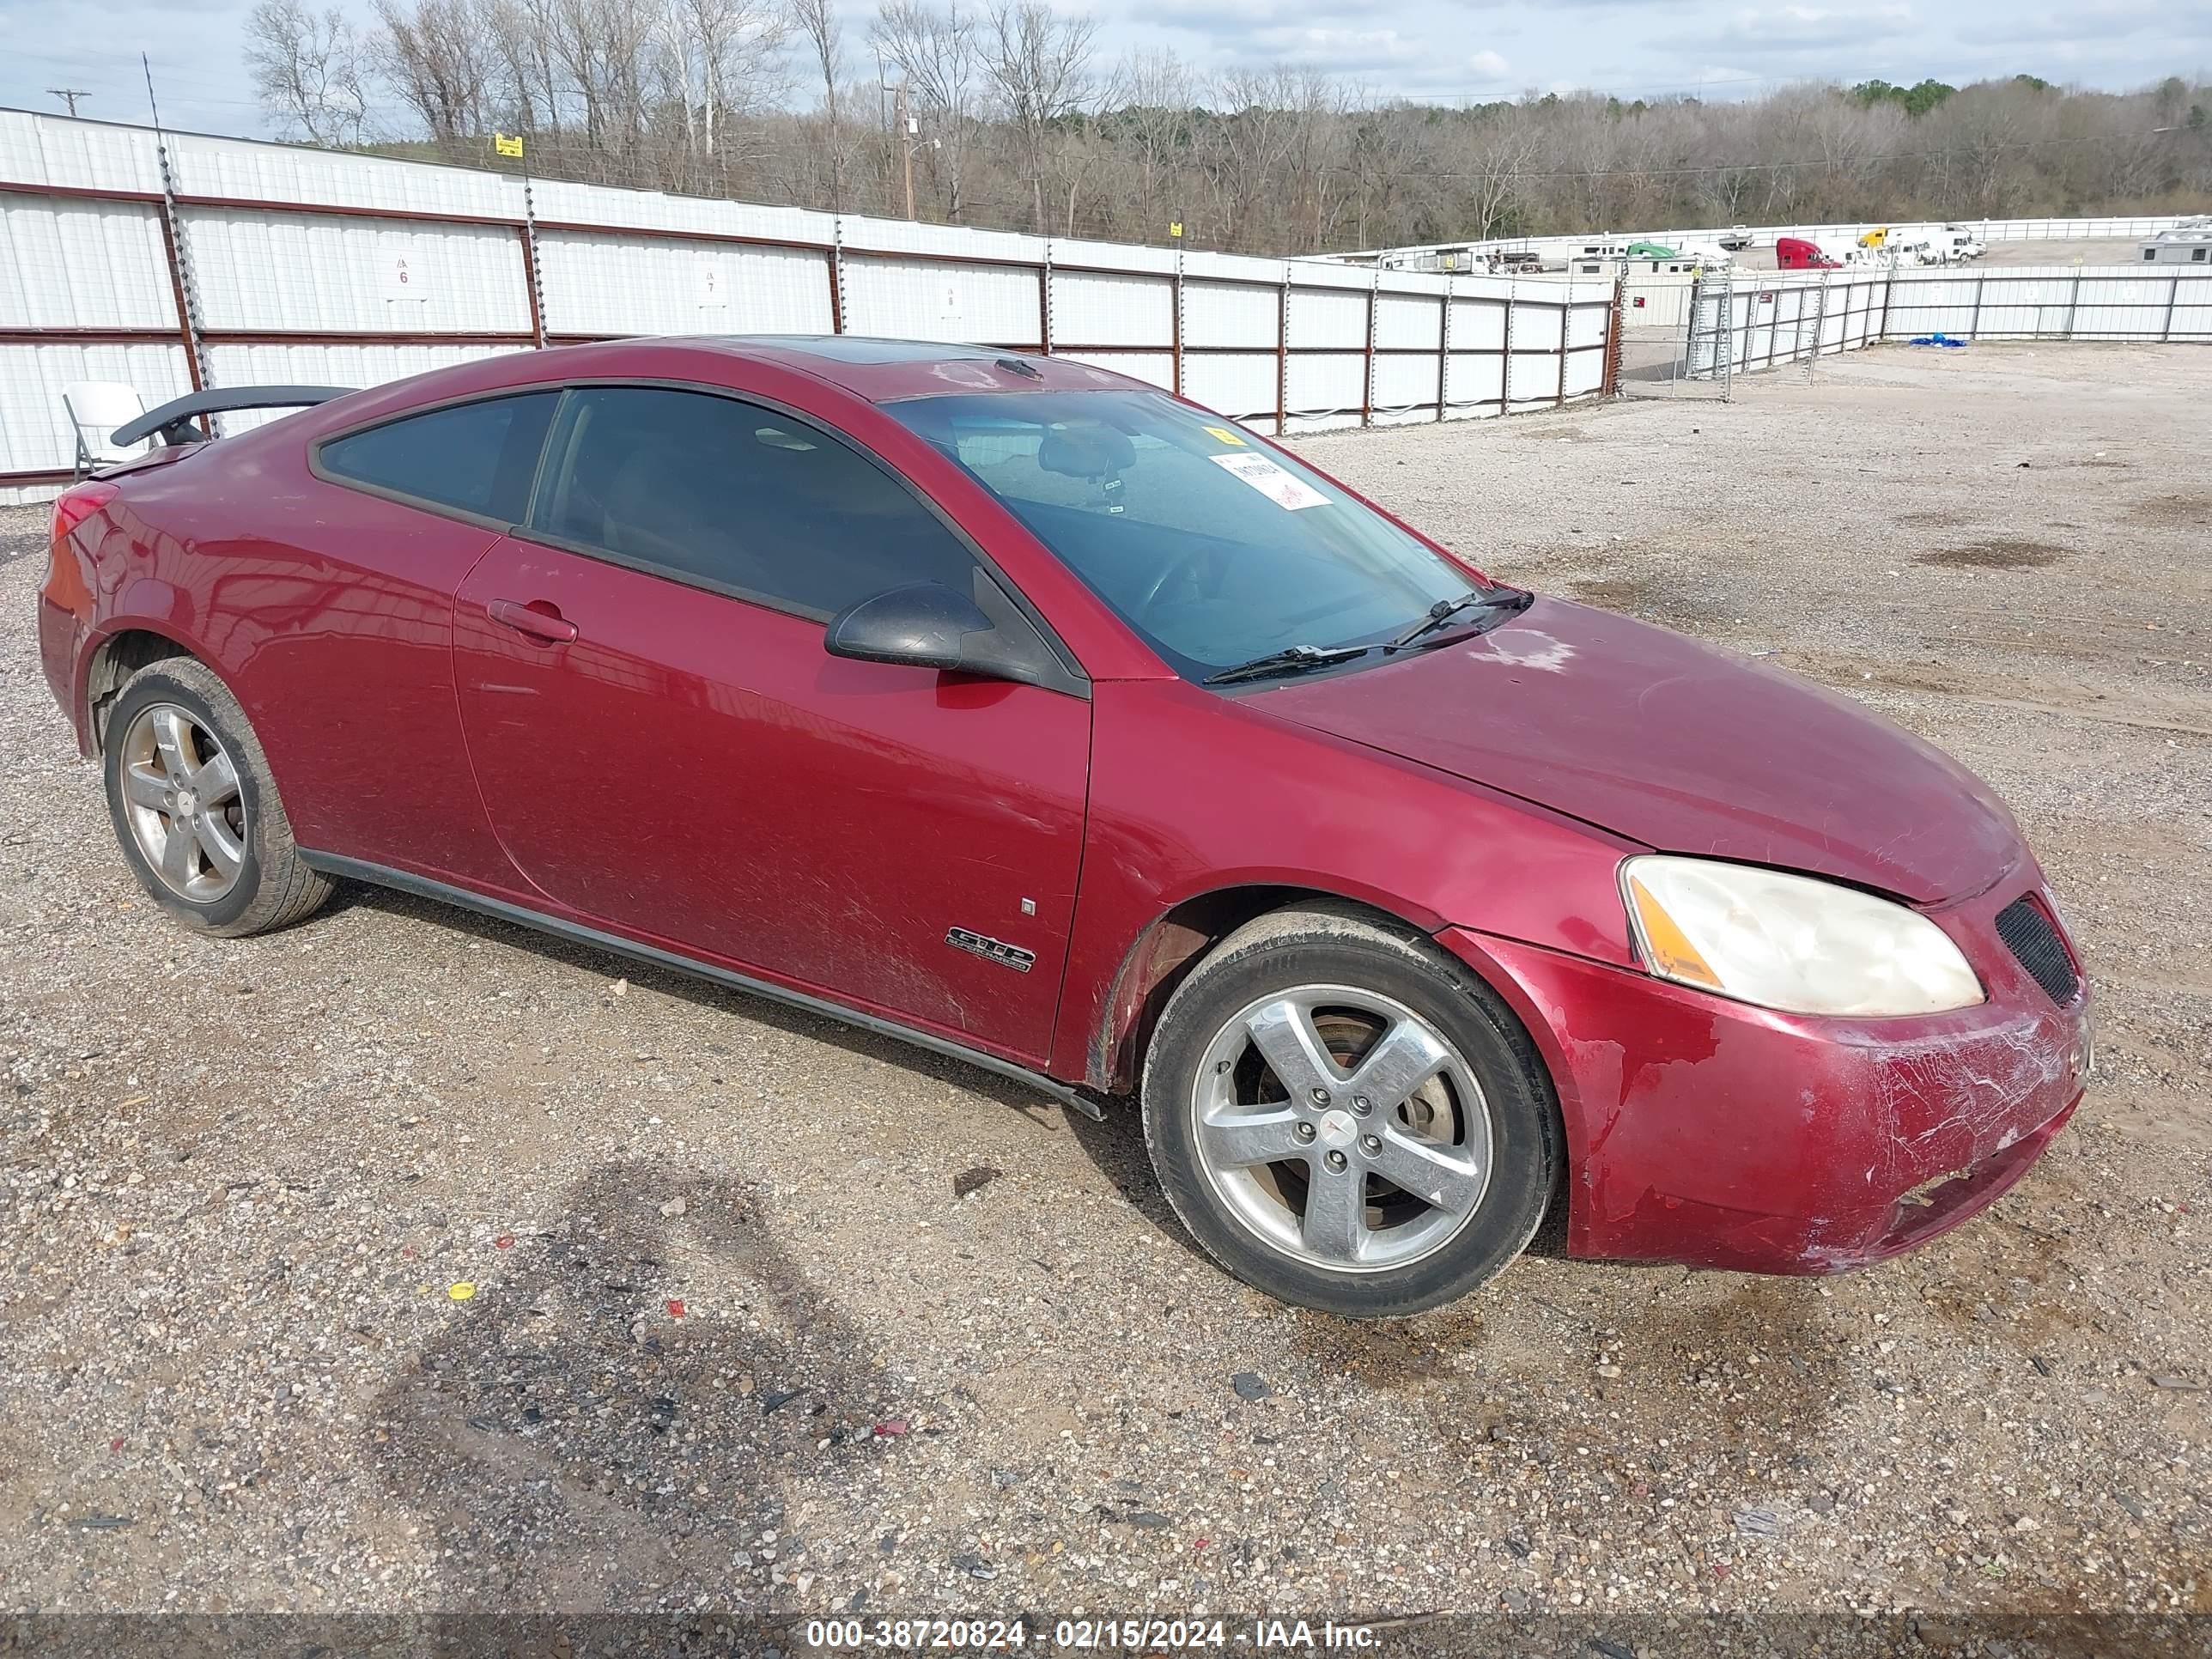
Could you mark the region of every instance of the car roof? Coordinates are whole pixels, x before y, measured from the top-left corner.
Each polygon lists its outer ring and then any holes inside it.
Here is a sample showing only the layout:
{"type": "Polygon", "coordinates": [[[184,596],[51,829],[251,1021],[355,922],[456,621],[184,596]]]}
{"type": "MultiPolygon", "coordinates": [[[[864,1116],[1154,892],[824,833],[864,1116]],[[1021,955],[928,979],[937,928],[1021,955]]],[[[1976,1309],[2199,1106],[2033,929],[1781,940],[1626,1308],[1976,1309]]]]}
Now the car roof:
{"type": "Polygon", "coordinates": [[[1140,388],[1140,383],[1114,372],[1066,358],[1041,356],[1031,349],[848,335],[759,334],[690,336],[668,342],[800,370],[872,402],[884,403],[939,394],[1140,388]]]}

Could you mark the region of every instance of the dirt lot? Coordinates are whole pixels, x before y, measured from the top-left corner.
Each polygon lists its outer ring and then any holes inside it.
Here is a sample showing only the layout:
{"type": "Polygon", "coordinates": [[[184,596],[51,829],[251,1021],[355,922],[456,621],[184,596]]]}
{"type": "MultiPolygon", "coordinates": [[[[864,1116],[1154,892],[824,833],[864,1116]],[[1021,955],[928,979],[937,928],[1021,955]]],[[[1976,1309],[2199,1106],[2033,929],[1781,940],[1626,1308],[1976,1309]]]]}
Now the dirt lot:
{"type": "Polygon", "coordinates": [[[1823,1283],[1527,1259],[1466,1304],[1399,1327],[1356,1327],[1282,1310],[1220,1276],[1178,1234],[1127,1118],[1097,1127],[957,1064],[410,900],[362,891],[276,939],[206,943],[164,926],[124,874],[91,769],[76,762],[35,666],[28,623],[44,513],[1,514],[0,750],[0,1153],[9,1205],[0,1303],[0,1608],[34,1610],[772,1607],[807,1613],[1553,1610],[1588,1626],[1683,1609],[1928,1610],[1922,1638],[1998,1611],[2212,1609],[2207,1085],[2212,1068],[2212,358],[2192,348],[1978,348],[1941,356],[1893,349],[1737,383],[1737,403],[1655,402],[1310,441],[1317,460],[1511,578],[1664,622],[1844,689],[1958,754],[2015,805],[2087,950],[2102,1004],[2092,1098],[2035,1174],[1995,1212],[1917,1255],[1823,1283]]]}

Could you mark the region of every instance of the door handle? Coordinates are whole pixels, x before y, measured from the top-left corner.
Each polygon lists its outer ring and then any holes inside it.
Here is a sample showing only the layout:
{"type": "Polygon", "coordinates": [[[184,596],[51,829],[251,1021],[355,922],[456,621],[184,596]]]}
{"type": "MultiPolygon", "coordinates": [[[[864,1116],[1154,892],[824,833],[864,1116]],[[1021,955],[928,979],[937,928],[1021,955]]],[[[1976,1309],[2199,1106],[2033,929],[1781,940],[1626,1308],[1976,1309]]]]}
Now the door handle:
{"type": "Polygon", "coordinates": [[[575,641],[580,635],[577,626],[562,617],[558,609],[549,601],[540,600],[526,604],[507,599],[494,599],[486,604],[487,614],[494,621],[532,638],[548,643],[565,643],[575,641]]]}

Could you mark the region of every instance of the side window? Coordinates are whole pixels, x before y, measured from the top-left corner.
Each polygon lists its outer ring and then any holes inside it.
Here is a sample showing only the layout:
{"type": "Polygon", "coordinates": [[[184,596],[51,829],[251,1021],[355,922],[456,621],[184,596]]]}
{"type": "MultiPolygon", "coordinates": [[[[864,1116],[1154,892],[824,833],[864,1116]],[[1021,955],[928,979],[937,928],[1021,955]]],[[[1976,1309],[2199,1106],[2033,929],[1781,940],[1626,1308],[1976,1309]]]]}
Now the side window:
{"type": "Polygon", "coordinates": [[[532,526],[554,538],[726,588],[786,608],[825,617],[856,601],[903,583],[932,580],[970,593],[975,561],[957,538],[896,480],[848,447],[807,425],[758,406],[714,394],[641,387],[582,387],[570,392],[532,518],[532,526]]]}
{"type": "Polygon", "coordinates": [[[523,519],[543,441],[559,398],[557,392],[544,392],[477,401],[408,416],[326,442],[318,451],[322,470],[337,478],[507,523],[523,519]]]}

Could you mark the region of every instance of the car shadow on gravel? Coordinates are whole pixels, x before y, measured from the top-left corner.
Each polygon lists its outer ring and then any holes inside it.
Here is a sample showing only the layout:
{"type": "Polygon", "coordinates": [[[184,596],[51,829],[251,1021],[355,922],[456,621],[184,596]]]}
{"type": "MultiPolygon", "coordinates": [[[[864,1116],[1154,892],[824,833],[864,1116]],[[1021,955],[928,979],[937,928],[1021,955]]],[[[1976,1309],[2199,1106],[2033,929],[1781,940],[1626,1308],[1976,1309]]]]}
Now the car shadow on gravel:
{"type": "MultiPolygon", "coordinates": [[[[1175,1216],[1154,1176],[1134,1101],[1108,1103],[1099,1121],[1056,1105],[1042,1092],[947,1056],[682,971],[642,962],[460,907],[392,890],[347,882],[340,885],[326,915],[357,906],[449,928],[592,974],[626,975],[634,986],[684,1000],[714,1012],[734,1014],[792,1036],[826,1044],[957,1085],[1047,1127],[1064,1127],[1074,1143],[1150,1226],[1210,1273],[1220,1273],[1175,1216]]],[[[1562,1186],[1528,1254],[1562,1260],[1565,1258],[1565,1192],[1562,1186]]]]}
{"type": "Polygon", "coordinates": [[[781,1031],[954,1083],[1033,1119],[1052,1109],[1048,1096],[953,1058],[715,981],[641,960],[464,908],[393,890],[348,882],[340,885],[323,915],[326,916],[359,907],[444,927],[605,978],[623,977],[634,987],[674,997],[715,1012],[734,1014],[781,1031]]]}
{"type": "Polygon", "coordinates": [[[452,929],[594,975],[626,976],[634,986],[683,1000],[716,1013],[733,1014],[791,1036],[824,1043],[957,1086],[1050,1129],[1064,1126],[1077,1146],[1157,1230],[1197,1260],[1206,1260],[1174,1216],[1154,1177],[1134,1102],[1107,1103],[1099,1121],[1059,1106],[1041,1091],[945,1055],[676,969],[642,962],[454,905],[363,884],[343,883],[334,895],[325,915],[359,907],[452,929]]]}
{"type": "Polygon", "coordinates": [[[800,1486],[864,1487],[909,1433],[932,1433],[928,1402],[913,1400],[869,1357],[872,1346],[778,1244],[758,1188],[748,1182],[690,1176],[649,1163],[615,1162],[596,1167],[568,1193],[562,1218],[546,1231],[503,1242],[500,1273],[454,1307],[438,1336],[394,1366],[394,1378],[367,1413],[367,1460],[421,1529],[408,1553],[435,1562],[434,1583],[408,1593],[412,1606],[451,1612],[688,1609],[698,1596],[744,1613],[794,1612],[802,1604],[794,1579],[808,1569],[793,1495],[800,1486]]]}

